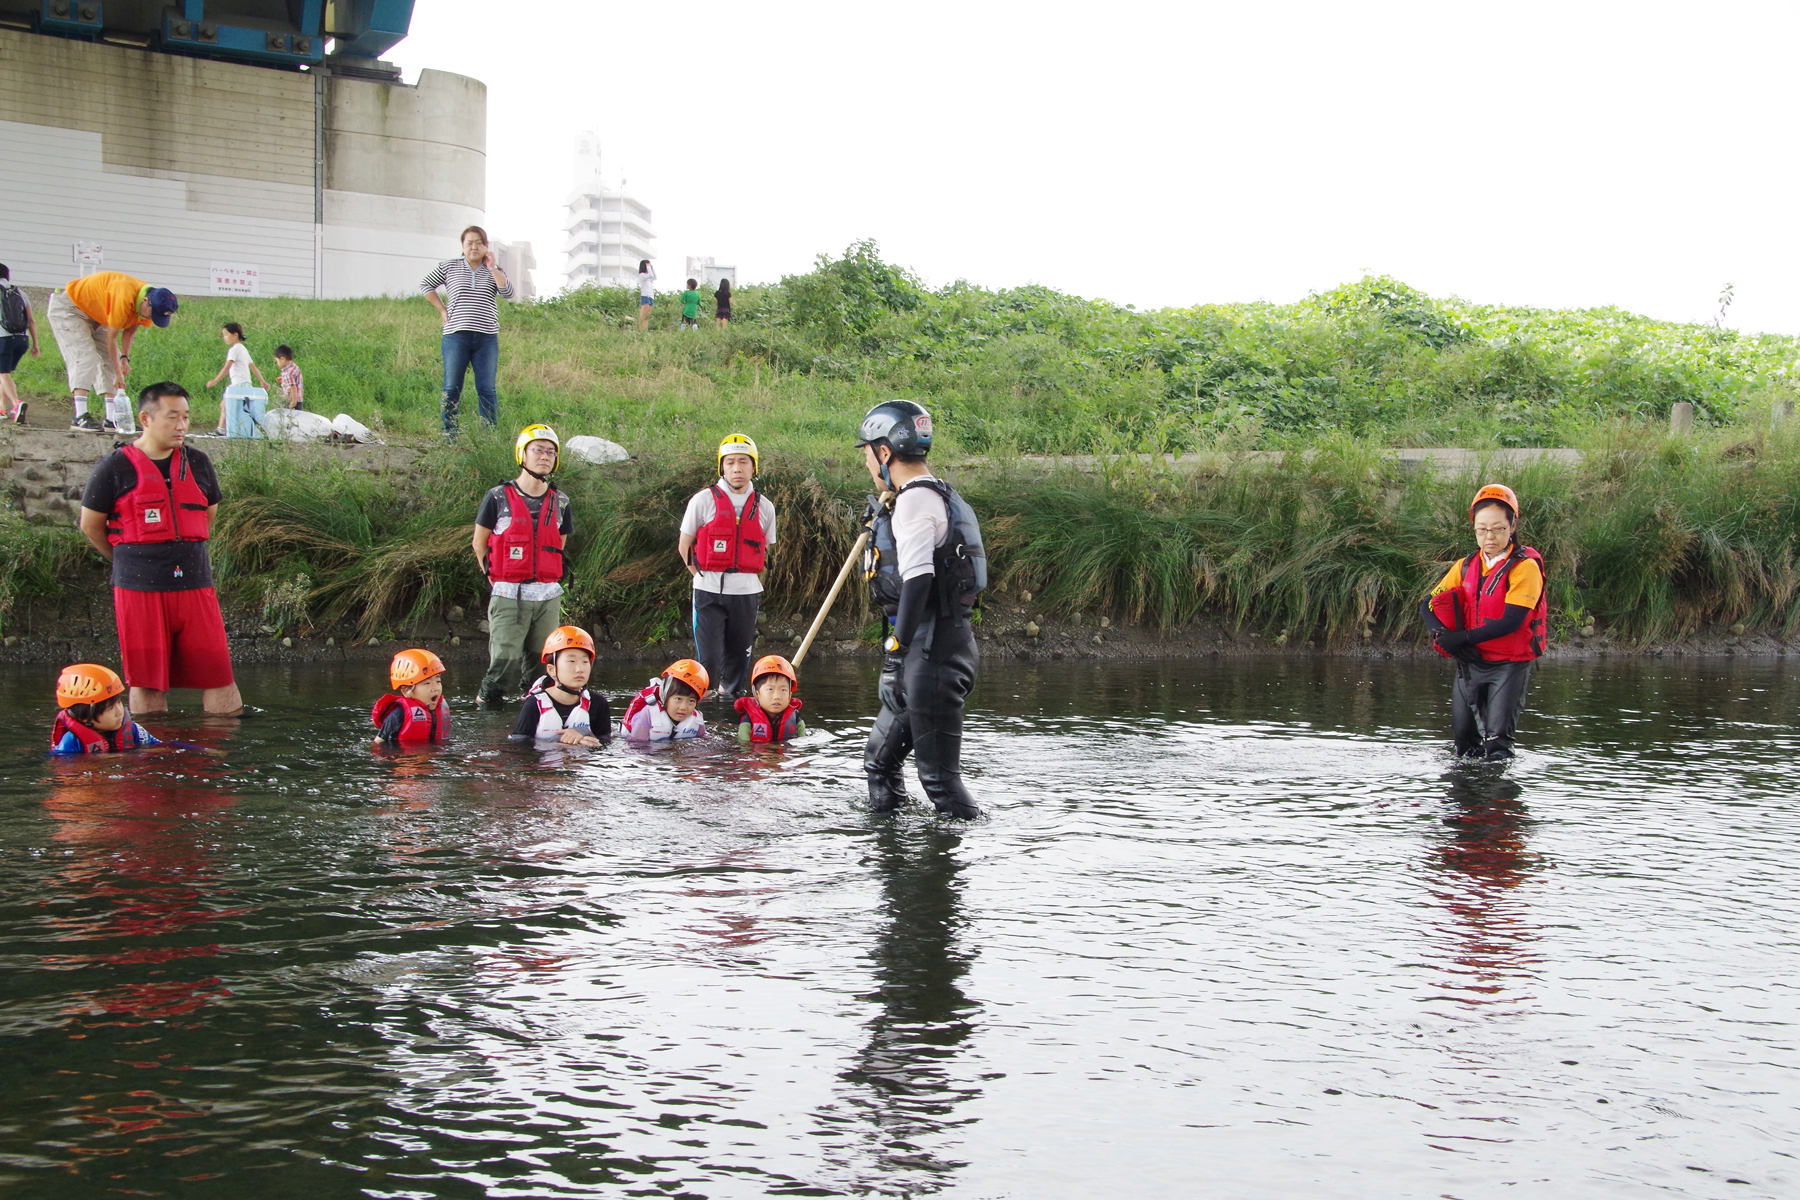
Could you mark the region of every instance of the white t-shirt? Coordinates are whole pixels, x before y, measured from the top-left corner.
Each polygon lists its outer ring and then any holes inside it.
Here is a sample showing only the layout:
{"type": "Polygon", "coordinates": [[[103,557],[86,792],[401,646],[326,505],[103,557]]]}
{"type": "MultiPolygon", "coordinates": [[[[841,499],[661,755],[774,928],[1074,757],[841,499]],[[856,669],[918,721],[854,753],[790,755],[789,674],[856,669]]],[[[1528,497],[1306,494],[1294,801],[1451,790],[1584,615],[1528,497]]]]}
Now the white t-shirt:
{"type": "MultiPolygon", "coordinates": [[[[694,577],[693,590],[728,595],[743,595],[761,593],[760,575],[744,572],[699,571],[694,577]]],[[[688,503],[680,527],[681,535],[697,535],[700,529],[712,521],[716,514],[716,505],[711,490],[695,493],[688,503]]],[[[765,537],[765,549],[772,548],[776,541],[776,518],[774,506],[767,496],[758,492],[760,517],[765,537]]],[[[733,492],[721,477],[717,485],[731,500],[736,513],[741,514],[750,490],[740,493],[733,492]]]]}
{"type": "Polygon", "coordinates": [[[248,386],[251,381],[251,356],[246,346],[240,342],[229,347],[227,354],[227,364],[229,371],[229,386],[248,386]]]}
{"type": "MultiPolygon", "coordinates": [[[[947,541],[951,529],[947,503],[935,490],[923,485],[904,489],[895,503],[892,525],[896,544],[896,566],[902,581],[923,575],[934,575],[933,550],[947,541]]],[[[928,474],[920,478],[936,478],[928,474]]]]}
{"type": "Polygon", "coordinates": [[[654,295],[654,283],[656,276],[653,269],[639,273],[640,297],[650,297],[654,295]]]}

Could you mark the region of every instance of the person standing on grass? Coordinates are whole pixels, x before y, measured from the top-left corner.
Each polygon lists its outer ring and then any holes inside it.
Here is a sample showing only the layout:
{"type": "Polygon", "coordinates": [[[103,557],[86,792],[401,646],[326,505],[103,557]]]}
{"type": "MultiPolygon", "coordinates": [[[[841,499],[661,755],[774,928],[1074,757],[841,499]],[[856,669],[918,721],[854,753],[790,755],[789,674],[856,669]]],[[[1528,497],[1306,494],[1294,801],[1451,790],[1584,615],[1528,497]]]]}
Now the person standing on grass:
{"type": "MultiPolygon", "coordinates": [[[[265,393],[270,390],[266,378],[253,360],[247,347],[243,328],[238,322],[226,322],[221,329],[221,337],[227,349],[225,360],[217,374],[205,384],[210,389],[229,377],[228,389],[250,386],[252,371],[265,393]]],[[[227,428],[226,420],[228,400],[222,399],[215,436],[224,436],[227,428]]]]}
{"type": "Polygon", "coordinates": [[[441,350],[443,363],[442,430],[447,439],[457,436],[460,400],[467,372],[473,367],[480,419],[491,428],[498,423],[498,406],[495,384],[498,356],[498,297],[514,298],[514,288],[497,263],[483,228],[471,226],[462,231],[463,256],[443,261],[421,281],[420,290],[443,317],[441,350]],[[437,295],[440,287],[447,293],[448,305],[437,295]]]}
{"type": "Polygon", "coordinates": [[[656,274],[650,260],[640,260],[638,280],[639,284],[639,305],[637,327],[639,332],[647,332],[653,310],[656,274]]]}
{"type": "Polygon", "coordinates": [[[717,451],[718,482],[690,498],[680,526],[677,554],[693,580],[693,622],[695,650],[718,694],[733,699],[749,695],[749,675],[766,555],[776,542],[776,512],[771,500],[757,492],[752,482],[760,464],[758,448],[749,437],[734,433],[724,438],[717,451]]]}
{"type": "Polygon", "coordinates": [[[167,327],[178,308],[178,297],[166,288],[154,287],[121,272],[102,271],[73,280],[51,295],[46,317],[63,358],[74,409],[71,430],[95,432],[112,429],[112,422],[96,420],[87,410],[90,391],[122,391],[130,372],[130,350],[138,329],[143,326],[167,327]]]}
{"type": "Polygon", "coordinates": [[[718,326],[725,327],[729,325],[731,317],[731,285],[729,279],[721,279],[717,286],[715,294],[715,321],[718,326]]]}
{"type": "Polygon", "coordinates": [[[701,298],[697,288],[697,280],[690,277],[687,281],[687,289],[681,293],[681,327],[686,330],[697,329],[698,321],[698,309],[701,298]]]}
{"type": "Polygon", "coordinates": [[[213,582],[207,543],[221,494],[213,464],[205,453],[186,446],[190,417],[188,392],[173,382],[161,382],[145,388],[138,397],[139,438],[100,460],[89,478],[81,502],[80,529],[97,551],[111,562],[114,608],[124,677],[130,688],[129,708],[138,714],[168,711],[168,692],[175,688],[201,688],[203,710],[213,715],[238,715],[244,707],[235,681],[224,624],[213,582]]]}
{"type": "Polygon", "coordinates": [[[539,675],[540,652],[547,638],[562,624],[560,604],[565,563],[564,547],[572,529],[569,497],[548,482],[560,464],[560,438],[550,426],[535,423],[522,429],[515,442],[515,459],[521,469],[516,479],[496,486],[484,494],[476,516],[472,544],[477,563],[490,580],[492,589],[488,609],[490,665],[478,688],[478,700],[494,708],[502,706],[516,676],[523,692],[539,675]]]}
{"type": "Polygon", "coordinates": [[[1452,564],[1421,609],[1439,652],[1457,660],[1451,713],[1456,756],[1504,763],[1514,756],[1517,719],[1523,710],[1532,663],[1548,648],[1547,599],[1542,555],[1516,541],[1519,502],[1514,492],[1502,484],[1481,487],[1470,507],[1477,552],[1452,564]]]}
{"type": "Polygon", "coordinates": [[[28,352],[34,358],[40,354],[37,330],[29,299],[21,289],[11,283],[9,268],[0,264],[0,402],[5,405],[4,414],[20,425],[25,424],[27,405],[20,396],[12,376],[20,359],[28,352]]]}
{"type": "Polygon", "coordinates": [[[286,407],[297,410],[304,410],[304,389],[302,373],[296,362],[294,350],[287,343],[275,347],[274,355],[278,373],[278,384],[281,400],[286,407]]]}

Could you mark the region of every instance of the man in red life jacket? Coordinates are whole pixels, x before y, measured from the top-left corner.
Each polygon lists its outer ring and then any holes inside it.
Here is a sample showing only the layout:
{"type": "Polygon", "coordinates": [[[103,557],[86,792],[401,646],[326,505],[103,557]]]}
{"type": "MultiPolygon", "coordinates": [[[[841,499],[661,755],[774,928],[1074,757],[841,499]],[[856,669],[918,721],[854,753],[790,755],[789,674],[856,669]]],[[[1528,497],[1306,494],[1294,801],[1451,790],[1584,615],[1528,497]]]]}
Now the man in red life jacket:
{"type": "Polygon", "coordinates": [[[1513,758],[1517,719],[1523,708],[1532,664],[1547,649],[1547,600],[1541,554],[1515,540],[1519,500],[1509,487],[1491,484],[1479,490],[1470,509],[1478,550],[1450,566],[1421,612],[1440,652],[1458,661],[1453,697],[1453,730],[1457,755],[1498,761],[1513,758]]]}
{"type": "Polygon", "coordinates": [[[560,625],[564,548],[572,529],[569,497],[548,482],[560,463],[560,439],[550,426],[535,423],[524,428],[515,440],[515,460],[522,469],[515,480],[492,487],[483,497],[476,516],[472,545],[477,562],[490,580],[492,590],[488,609],[490,665],[478,688],[478,700],[499,709],[516,678],[519,692],[527,691],[539,676],[539,649],[560,625]]]}
{"type": "Polygon", "coordinates": [[[115,615],[130,709],[138,714],[167,711],[170,688],[200,688],[205,712],[235,716],[244,708],[234,677],[222,615],[214,588],[207,546],[210,528],[221,494],[213,466],[205,453],[185,445],[190,418],[188,394],[179,385],[166,381],[146,387],[138,398],[139,439],[114,451],[95,466],[83,494],[80,527],[85,536],[112,565],[115,615]]]}
{"type": "Polygon", "coordinates": [[[753,482],[760,465],[759,451],[750,437],[731,433],[717,447],[718,482],[690,498],[680,528],[677,553],[693,579],[693,624],[696,655],[722,696],[738,698],[749,694],[749,674],[766,557],[776,540],[776,515],[773,503],[756,489],[753,482]]]}

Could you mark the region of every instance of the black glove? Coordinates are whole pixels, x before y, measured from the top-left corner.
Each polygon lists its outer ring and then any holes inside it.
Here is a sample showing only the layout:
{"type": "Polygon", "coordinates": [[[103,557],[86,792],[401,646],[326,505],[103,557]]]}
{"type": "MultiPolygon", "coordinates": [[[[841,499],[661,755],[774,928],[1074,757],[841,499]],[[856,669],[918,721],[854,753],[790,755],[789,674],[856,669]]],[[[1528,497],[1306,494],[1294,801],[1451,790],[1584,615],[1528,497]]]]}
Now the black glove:
{"type": "Polygon", "coordinates": [[[1473,664],[1483,661],[1475,645],[1470,641],[1470,631],[1446,629],[1436,634],[1434,639],[1437,645],[1457,661],[1462,663],[1473,664]]]}
{"type": "Polygon", "coordinates": [[[878,692],[881,704],[895,713],[905,712],[901,678],[905,655],[905,648],[893,648],[896,644],[890,639],[884,658],[878,686],[878,692]]]}

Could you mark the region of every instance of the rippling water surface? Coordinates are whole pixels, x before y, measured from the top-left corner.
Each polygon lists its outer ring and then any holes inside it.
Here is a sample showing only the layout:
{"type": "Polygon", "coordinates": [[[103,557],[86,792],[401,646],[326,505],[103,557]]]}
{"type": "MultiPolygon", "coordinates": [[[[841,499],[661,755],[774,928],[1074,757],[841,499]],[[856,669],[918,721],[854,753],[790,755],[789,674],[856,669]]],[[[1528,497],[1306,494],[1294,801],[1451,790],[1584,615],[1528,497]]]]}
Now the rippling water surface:
{"type": "MultiPolygon", "coordinates": [[[[373,755],[365,739],[379,672],[364,668],[254,669],[243,684],[264,714],[238,726],[178,716],[151,729],[218,748],[52,764],[41,757],[52,671],[6,672],[0,773],[0,1194],[63,1197],[895,1196],[1046,1197],[1800,1196],[1796,814],[1796,681],[1778,665],[1554,665],[1539,669],[1521,759],[1504,775],[1449,766],[1446,673],[1434,664],[1191,664],[989,668],[975,697],[967,759],[988,818],[952,829],[917,808],[893,820],[860,812],[860,741],[875,702],[869,669],[829,665],[806,672],[810,739],[784,754],[713,746],[537,752],[504,746],[505,719],[459,708],[456,743],[441,753],[373,755]]],[[[646,672],[606,667],[600,681],[622,693],[646,672]]]]}

